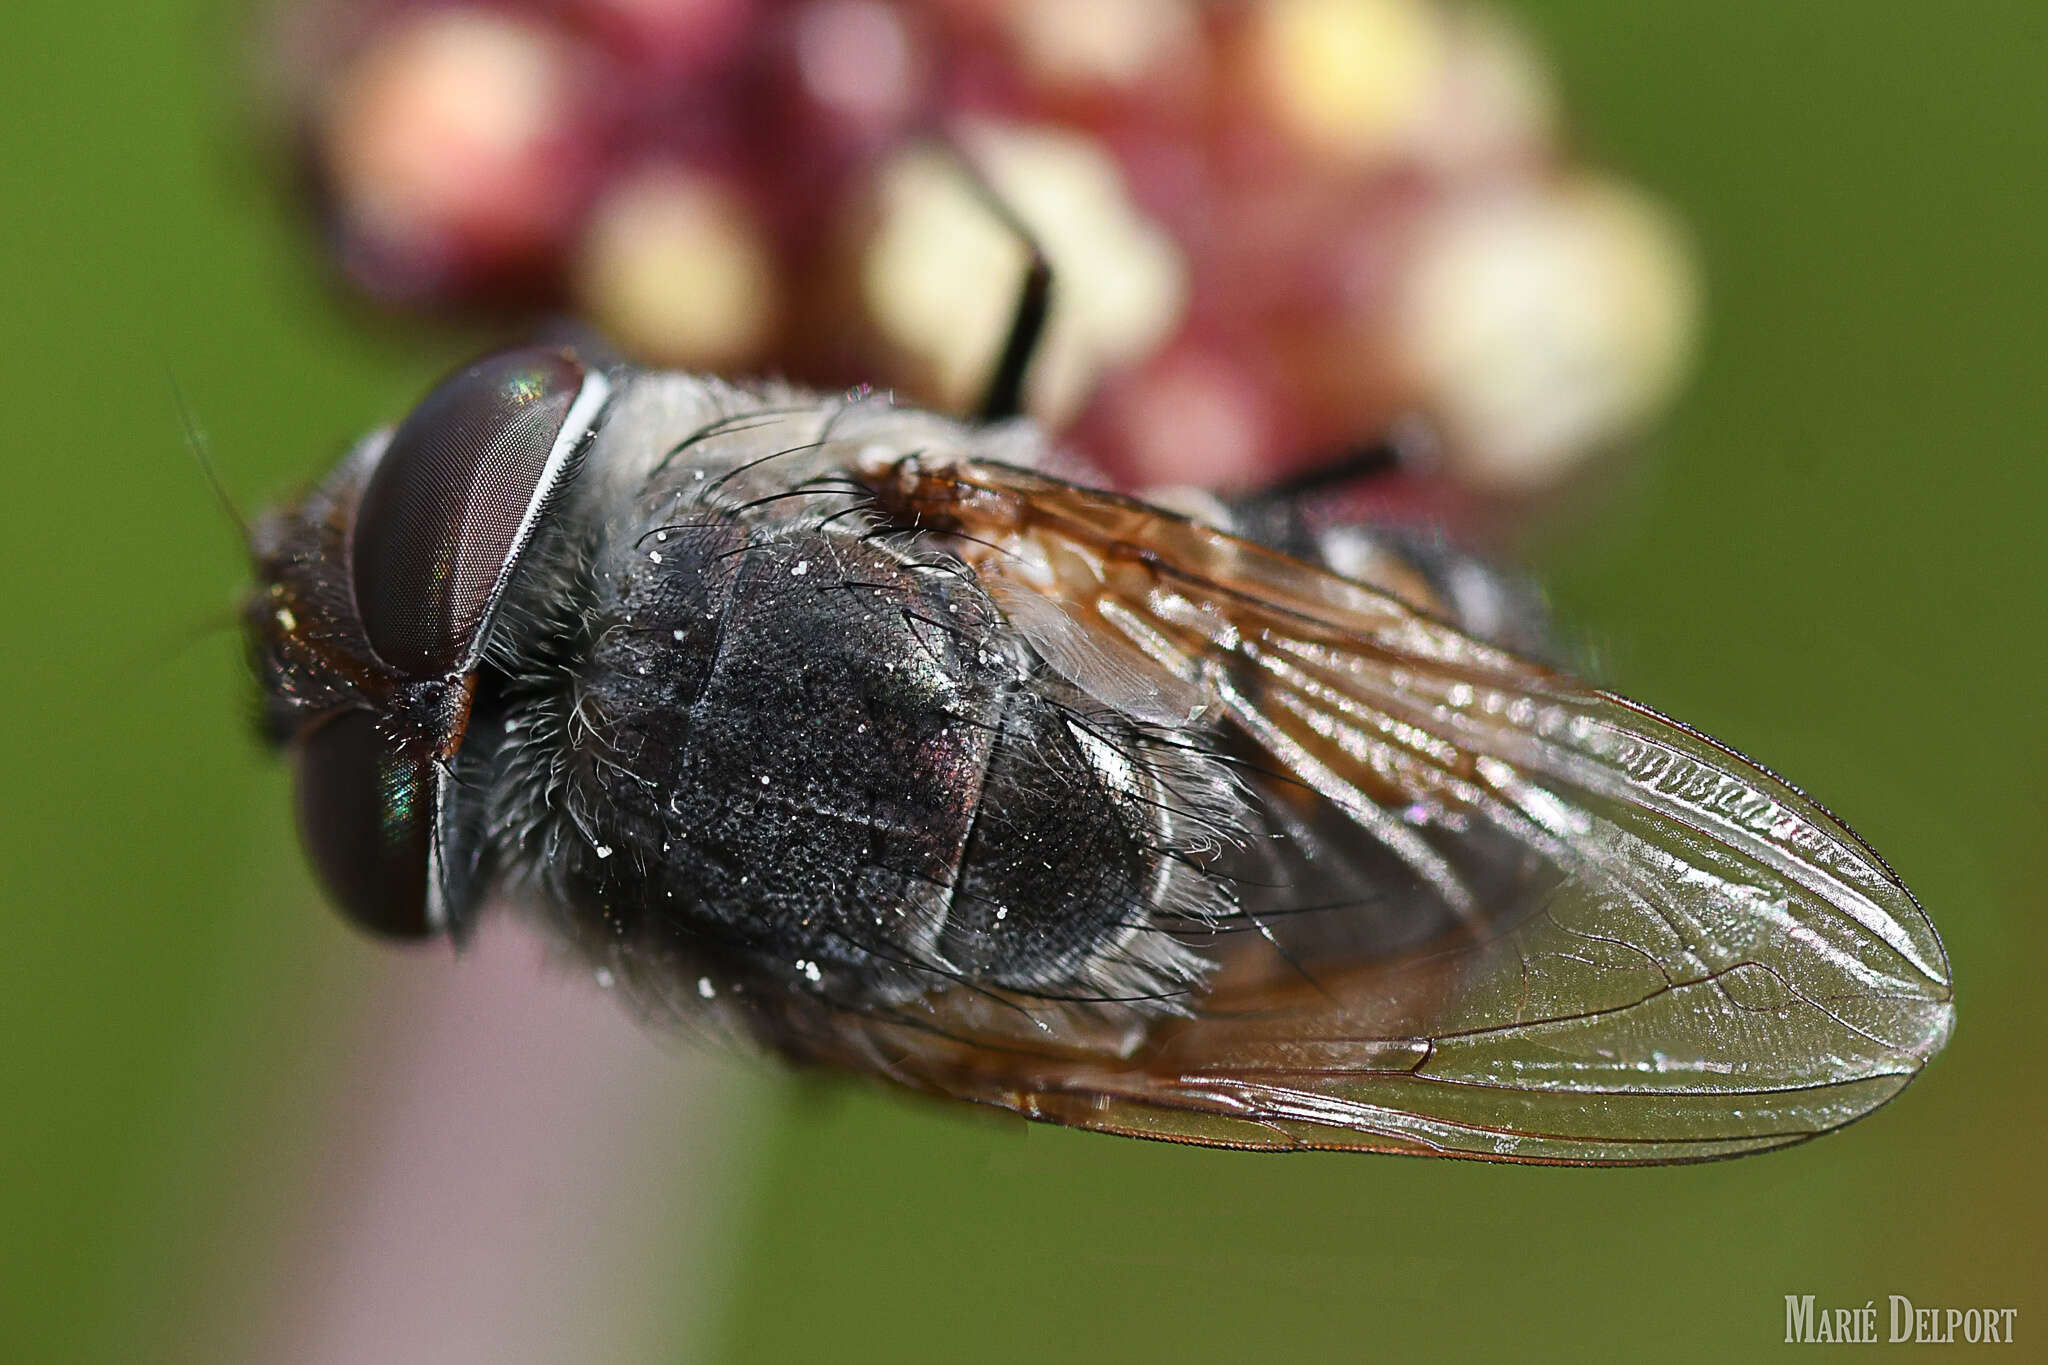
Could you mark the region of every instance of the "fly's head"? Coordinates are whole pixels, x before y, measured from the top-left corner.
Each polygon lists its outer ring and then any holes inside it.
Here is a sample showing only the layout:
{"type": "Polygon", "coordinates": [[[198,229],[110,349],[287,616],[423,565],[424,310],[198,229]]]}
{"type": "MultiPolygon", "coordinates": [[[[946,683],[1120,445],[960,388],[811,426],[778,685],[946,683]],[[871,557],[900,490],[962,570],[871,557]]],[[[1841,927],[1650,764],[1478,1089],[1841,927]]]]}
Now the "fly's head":
{"type": "Polygon", "coordinates": [[[418,940],[461,931],[472,895],[453,779],[494,617],[525,550],[569,481],[610,394],[608,376],[562,350],[525,347],[488,356],[445,378],[396,428],[367,439],[305,501],[266,520],[254,534],[259,586],[245,606],[244,623],[262,694],[262,730],[293,753],[299,833],[327,894],[352,922],[382,936],[418,940]]]}

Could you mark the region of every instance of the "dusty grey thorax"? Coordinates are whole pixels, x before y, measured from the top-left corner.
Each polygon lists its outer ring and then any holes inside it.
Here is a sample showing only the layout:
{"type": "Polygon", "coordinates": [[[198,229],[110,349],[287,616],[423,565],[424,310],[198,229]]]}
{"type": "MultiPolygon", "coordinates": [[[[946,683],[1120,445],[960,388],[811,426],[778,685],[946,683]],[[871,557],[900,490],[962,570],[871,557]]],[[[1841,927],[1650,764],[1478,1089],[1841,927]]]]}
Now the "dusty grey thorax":
{"type": "Polygon", "coordinates": [[[1047,667],[968,572],[913,534],[876,530],[842,472],[878,447],[905,455],[958,449],[1022,464],[1039,457],[1028,428],[973,433],[928,414],[667,374],[624,377],[578,475],[526,555],[494,631],[477,722],[459,763],[458,782],[486,794],[450,841],[502,893],[550,911],[571,940],[609,964],[676,955],[855,1003],[913,995],[956,981],[1172,1004],[1200,978],[1204,962],[1163,928],[1223,911],[1226,893],[1176,857],[1224,833],[1231,802],[1222,770],[1183,746],[1171,746],[1047,667]]]}

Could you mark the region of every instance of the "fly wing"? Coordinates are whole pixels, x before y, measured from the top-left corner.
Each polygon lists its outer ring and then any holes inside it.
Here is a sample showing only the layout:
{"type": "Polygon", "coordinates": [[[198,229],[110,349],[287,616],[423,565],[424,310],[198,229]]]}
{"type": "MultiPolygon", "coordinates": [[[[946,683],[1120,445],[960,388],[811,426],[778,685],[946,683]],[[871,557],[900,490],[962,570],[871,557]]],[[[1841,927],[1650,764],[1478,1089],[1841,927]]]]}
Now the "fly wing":
{"type": "Polygon", "coordinates": [[[1935,928],[1892,870],[1826,809],[1762,767],[1684,725],[1474,639],[1381,592],[1130,500],[989,462],[907,460],[863,471],[893,519],[948,537],[1001,600],[1045,599],[1180,700],[1193,696],[1235,754],[1254,823],[1245,852],[1213,869],[1236,887],[1240,923],[1205,926],[1216,972],[1190,1017],[1164,1019],[961,988],[851,1020],[806,1018],[802,1001],[771,1030],[792,1051],[1054,1122],[1161,1139],[1260,1148],[1339,1148],[1538,1162],[1629,1163],[1710,1159],[1791,1144],[1852,1121],[1894,1096],[1944,1043],[1953,1021],[1948,963],[1935,928]],[[1374,914],[1395,924],[1348,933],[1374,914]]]}

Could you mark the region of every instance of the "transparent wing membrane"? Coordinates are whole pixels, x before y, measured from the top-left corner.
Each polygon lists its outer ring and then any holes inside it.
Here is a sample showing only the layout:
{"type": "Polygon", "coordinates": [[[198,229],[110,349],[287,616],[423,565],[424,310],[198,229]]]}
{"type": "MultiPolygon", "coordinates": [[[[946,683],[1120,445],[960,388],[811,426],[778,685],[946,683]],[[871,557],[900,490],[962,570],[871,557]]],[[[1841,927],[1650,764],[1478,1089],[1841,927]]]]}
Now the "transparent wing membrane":
{"type": "Polygon", "coordinates": [[[1944,1043],[1953,1020],[1947,959],[1929,919],[1893,872],[1828,810],[1754,763],[1678,723],[1470,637],[1388,595],[1144,505],[1005,465],[906,461],[863,471],[894,517],[951,539],[999,600],[1051,599],[1060,612],[1011,612],[1078,675],[1156,678],[1158,693],[1192,705],[1247,798],[1243,836],[1207,864],[1237,909],[1226,921],[1171,928],[1217,964],[1192,1016],[1148,1019],[983,991],[949,991],[833,1031],[793,1014],[780,1029],[791,1049],[1053,1122],[1162,1139],[1263,1148],[1344,1148],[1524,1161],[1623,1163],[1709,1159],[1790,1144],[1851,1121],[1894,1096],[1944,1043]],[[1061,636],[1073,624],[1094,643],[1082,652],[1061,636]]]}

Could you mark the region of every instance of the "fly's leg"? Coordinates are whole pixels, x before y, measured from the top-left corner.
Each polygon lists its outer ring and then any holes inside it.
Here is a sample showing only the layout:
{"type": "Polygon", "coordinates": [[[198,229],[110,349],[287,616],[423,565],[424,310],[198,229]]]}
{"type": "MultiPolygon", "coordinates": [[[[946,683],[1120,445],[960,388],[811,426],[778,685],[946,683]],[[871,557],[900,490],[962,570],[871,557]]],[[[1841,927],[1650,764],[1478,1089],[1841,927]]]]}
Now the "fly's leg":
{"type": "Polygon", "coordinates": [[[982,423],[1000,422],[1021,415],[1024,382],[1042,337],[1049,314],[1053,276],[1051,265],[1034,239],[1026,233],[1022,237],[1030,254],[1005,341],[975,414],[982,423]]]}
{"type": "Polygon", "coordinates": [[[1260,489],[1243,501],[1252,506],[1289,504],[1357,486],[1413,464],[1396,437],[1390,434],[1348,450],[1333,460],[1260,489]]]}
{"type": "Polygon", "coordinates": [[[974,414],[983,423],[1002,422],[1023,414],[1024,383],[1044,335],[1052,300],[1054,269],[1035,236],[1016,211],[982,173],[971,156],[955,142],[946,144],[971,189],[1003,227],[1014,235],[1027,251],[1027,262],[1004,341],[974,414]]]}

